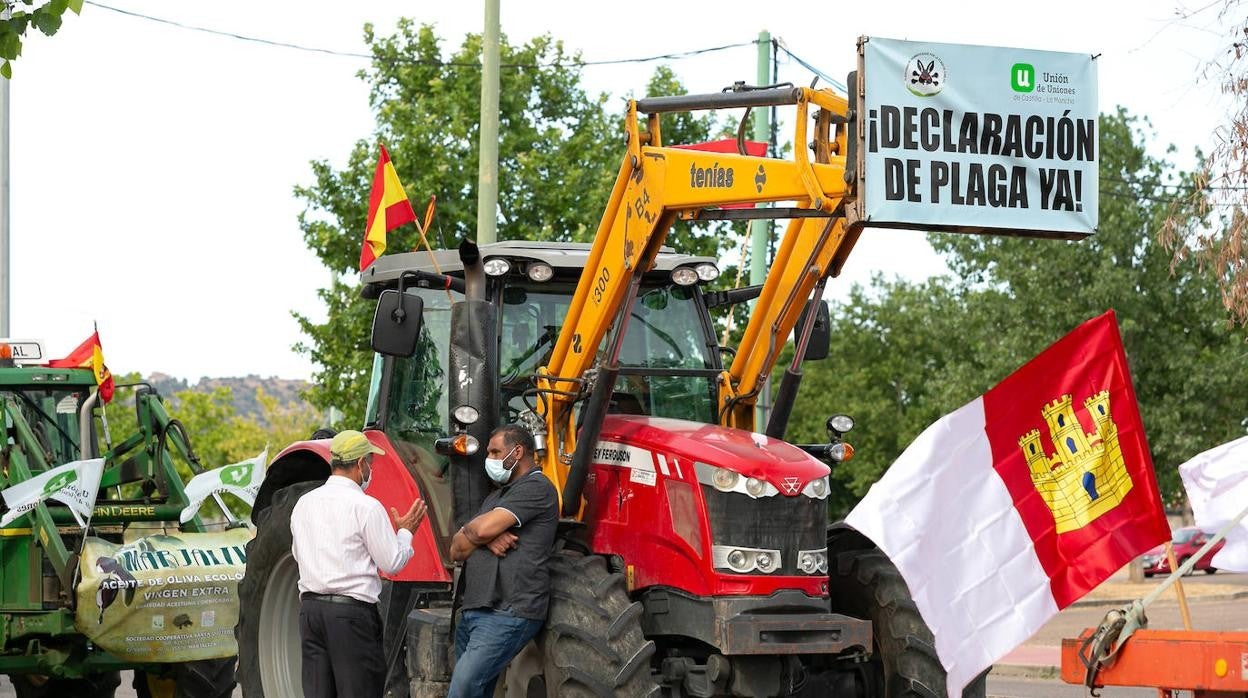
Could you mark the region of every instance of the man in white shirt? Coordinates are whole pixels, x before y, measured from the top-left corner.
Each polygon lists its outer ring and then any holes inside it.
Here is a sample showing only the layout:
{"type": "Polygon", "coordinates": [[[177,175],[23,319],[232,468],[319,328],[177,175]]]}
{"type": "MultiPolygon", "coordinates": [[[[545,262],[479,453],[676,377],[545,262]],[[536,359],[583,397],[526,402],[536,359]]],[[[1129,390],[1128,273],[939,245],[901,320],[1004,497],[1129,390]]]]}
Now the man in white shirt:
{"type": "Polygon", "coordinates": [[[364,493],[371,479],[373,454],[386,455],[359,431],[347,430],[338,433],[331,442],[331,474],[324,485],[305,494],[296,504],[291,517],[293,554],[299,566],[300,630],[302,641],[302,685],[305,698],[371,698],[383,695],[386,670],[382,646],[382,624],[376,606],[382,585],[378,570],[390,575],[402,569],[412,557],[412,535],[426,515],[426,505],[419,497],[404,515],[391,507],[389,517],[380,502],[364,493]]]}

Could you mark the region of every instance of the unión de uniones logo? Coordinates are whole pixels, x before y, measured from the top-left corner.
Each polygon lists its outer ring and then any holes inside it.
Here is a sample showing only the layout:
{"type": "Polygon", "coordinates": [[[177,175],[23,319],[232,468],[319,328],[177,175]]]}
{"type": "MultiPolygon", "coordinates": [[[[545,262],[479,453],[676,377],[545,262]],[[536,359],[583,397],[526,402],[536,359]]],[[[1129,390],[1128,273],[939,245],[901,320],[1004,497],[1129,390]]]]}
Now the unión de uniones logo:
{"type": "Polygon", "coordinates": [[[922,97],[929,97],[941,93],[947,81],[946,69],[942,60],[934,54],[925,52],[914,55],[907,63],[903,75],[903,80],[906,87],[912,94],[922,97]]]}
{"type": "Polygon", "coordinates": [[[43,495],[49,495],[58,492],[77,480],[77,473],[71,469],[49,479],[45,484],[43,488],[43,495]]]}
{"type": "Polygon", "coordinates": [[[1029,93],[1035,89],[1035,70],[1033,65],[1025,63],[1016,63],[1011,68],[1011,87],[1016,92],[1029,93]]]}

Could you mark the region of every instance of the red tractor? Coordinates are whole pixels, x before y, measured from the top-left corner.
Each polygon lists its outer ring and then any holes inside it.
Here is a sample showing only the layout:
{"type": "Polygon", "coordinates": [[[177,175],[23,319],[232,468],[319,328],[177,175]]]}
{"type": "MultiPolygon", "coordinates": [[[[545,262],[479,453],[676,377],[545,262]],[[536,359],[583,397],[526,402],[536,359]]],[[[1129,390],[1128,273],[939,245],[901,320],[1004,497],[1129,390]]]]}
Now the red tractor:
{"type": "MultiPolygon", "coordinates": [[[[827,314],[820,298],[826,278],[837,275],[858,234],[843,216],[855,179],[847,167],[857,140],[845,98],[821,89],[778,88],[641,100],[630,104],[627,153],[596,237],[591,245],[514,242],[384,256],[362,274],[363,294],[378,301],[372,341],[376,354],[364,432],[387,453],[374,461],[371,494],[389,508],[423,496],[431,512],[415,536],[413,562],[389,581],[381,603],[391,695],[444,695],[451,672],[456,570],[448,555],[450,539],[491,490],[483,468],[484,446],[493,427],[512,421],[527,425],[537,437],[539,463],[559,490],[564,519],[551,569],[552,595],[548,620],[537,641],[512,663],[504,680],[509,694],[553,696],[710,696],[941,695],[945,678],[931,638],[894,566],[862,535],[826,521],[830,467],[853,453],[840,437],[854,425],[845,415],[830,418],[827,444],[790,444],[782,438],[805,360],[827,352],[827,314]],[[764,285],[714,293],[705,287],[719,274],[713,259],[683,255],[661,245],[675,218],[765,217],[791,219],[764,285]],[[814,143],[791,160],[664,147],[657,116],[665,111],[796,106],[796,144],[814,143]],[[754,426],[756,400],[791,332],[798,344],[765,429],[754,426]],[[743,339],[735,349],[719,346],[709,309],[756,299],[743,339]],[[790,207],[723,209],[722,204],[791,201],[790,207]]],[[[290,551],[289,517],[296,500],[328,477],[328,440],[288,446],[271,465],[252,512],[258,531],[248,550],[248,573],[241,587],[239,680],[247,697],[300,695],[297,568],[290,551]]],[[[984,695],[983,676],[966,693],[984,695]]]]}

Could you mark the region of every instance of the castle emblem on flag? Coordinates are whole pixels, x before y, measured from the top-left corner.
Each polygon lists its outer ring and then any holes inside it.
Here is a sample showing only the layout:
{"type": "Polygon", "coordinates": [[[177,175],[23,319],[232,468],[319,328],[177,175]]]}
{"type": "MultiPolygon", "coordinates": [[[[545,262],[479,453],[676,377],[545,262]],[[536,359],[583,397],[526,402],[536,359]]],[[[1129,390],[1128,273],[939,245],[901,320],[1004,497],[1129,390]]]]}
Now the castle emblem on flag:
{"type": "Polygon", "coordinates": [[[1050,456],[1045,452],[1039,429],[1033,429],[1018,440],[1027,462],[1033,484],[1053,514],[1058,534],[1080,529],[1120,504],[1132,488],[1132,481],[1127,470],[1120,446],[1117,427],[1111,417],[1108,391],[1102,391],[1084,400],[1084,404],[1095,424],[1095,433],[1085,433],[1072,408],[1073,396],[1068,394],[1046,405],[1041,411],[1048,425],[1056,455],[1050,456]]]}

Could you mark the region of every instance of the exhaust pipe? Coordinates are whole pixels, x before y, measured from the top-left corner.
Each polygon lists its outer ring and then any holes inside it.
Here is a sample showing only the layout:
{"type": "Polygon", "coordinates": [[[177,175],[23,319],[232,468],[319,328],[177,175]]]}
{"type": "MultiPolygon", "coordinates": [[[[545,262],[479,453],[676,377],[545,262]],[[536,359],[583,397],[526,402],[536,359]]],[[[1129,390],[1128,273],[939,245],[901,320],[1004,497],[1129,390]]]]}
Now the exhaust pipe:
{"type": "MultiPolygon", "coordinates": [[[[460,405],[470,405],[478,410],[479,420],[461,429],[477,440],[482,447],[472,455],[450,457],[456,528],[467,522],[493,489],[484,469],[485,446],[498,420],[498,392],[497,319],[496,310],[487,297],[487,280],[478,246],[472,240],[463,240],[458,249],[464,270],[464,300],[454,303],[451,309],[451,336],[447,380],[449,405],[452,412],[460,405]]],[[[456,430],[455,425],[448,425],[453,434],[456,430]]]]}

